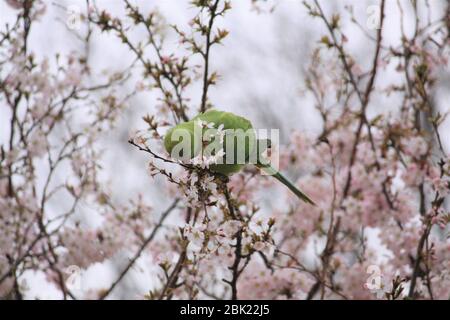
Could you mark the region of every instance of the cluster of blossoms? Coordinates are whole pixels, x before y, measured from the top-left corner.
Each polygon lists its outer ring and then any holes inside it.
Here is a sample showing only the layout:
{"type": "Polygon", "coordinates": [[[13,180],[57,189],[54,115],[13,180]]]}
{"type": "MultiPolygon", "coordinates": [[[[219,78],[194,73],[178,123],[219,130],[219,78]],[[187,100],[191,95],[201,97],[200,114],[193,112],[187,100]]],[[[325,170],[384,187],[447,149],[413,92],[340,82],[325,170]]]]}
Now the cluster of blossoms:
{"type": "Polygon", "coordinates": [[[183,184],[182,186],[188,204],[194,207],[201,207],[203,202],[206,198],[210,202],[217,201],[218,195],[217,184],[214,177],[209,175],[199,176],[196,172],[192,172],[187,178],[187,183],[183,184]]]}

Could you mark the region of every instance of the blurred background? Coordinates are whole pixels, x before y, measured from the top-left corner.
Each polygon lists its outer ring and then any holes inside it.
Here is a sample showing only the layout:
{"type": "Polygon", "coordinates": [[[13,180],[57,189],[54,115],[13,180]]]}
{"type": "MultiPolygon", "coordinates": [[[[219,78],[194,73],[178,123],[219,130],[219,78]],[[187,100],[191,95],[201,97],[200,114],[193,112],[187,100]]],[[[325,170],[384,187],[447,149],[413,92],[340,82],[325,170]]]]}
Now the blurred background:
{"type": "MultiPolygon", "coordinates": [[[[312,97],[305,89],[305,78],[312,54],[322,35],[326,33],[323,23],[311,18],[301,0],[260,1],[232,0],[232,10],[216,23],[230,32],[222,45],[213,47],[211,54],[211,70],[217,71],[220,76],[218,83],[210,89],[210,100],[218,108],[234,112],[252,120],[257,128],[279,128],[281,132],[281,144],[288,143],[289,133],[294,129],[317,134],[321,128],[321,120],[315,109],[312,97]]],[[[159,178],[155,180],[145,174],[147,156],[138,152],[126,142],[133,130],[146,128],[142,116],[158,112],[156,95],[143,91],[131,99],[127,111],[122,113],[115,127],[101,139],[105,152],[103,156],[104,178],[109,181],[114,196],[125,201],[130,194],[140,193],[149,200],[156,211],[162,211],[171,200],[160,187],[159,178]]],[[[68,53],[74,50],[83,50],[83,45],[73,32],[83,32],[84,24],[70,24],[73,12],[85,10],[85,0],[44,1],[47,5],[47,13],[34,27],[30,37],[30,48],[38,57],[53,56],[58,52],[68,53]]],[[[374,44],[367,38],[375,35],[376,30],[369,27],[370,6],[377,5],[377,1],[354,0],[350,1],[320,1],[327,15],[338,12],[349,18],[349,5],[362,28],[343,18],[343,28],[348,39],[347,49],[355,56],[358,63],[365,68],[371,64],[374,44]]],[[[132,63],[133,55],[115,37],[102,34],[95,28],[90,43],[89,62],[92,68],[121,71],[132,63]]],[[[133,0],[145,12],[157,8],[167,25],[177,25],[182,29],[189,29],[189,21],[197,13],[188,0],[133,0]]],[[[387,14],[383,34],[385,47],[399,45],[401,38],[399,5],[405,11],[404,22],[406,34],[413,32],[414,27],[413,1],[407,0],[387,1],[387,14]]],[[[140,268],[147,262],[142,258],[121,284],[120,290],[115,290],[113,297],[139,297],[147,290],[152,280],[152,270],[140,268]]],[[[114,260],[90,267],[83,276],[83,281],[97,287],[107,286],[126,256],[117,255],[114,260]]],[[[439,109],[448,110],[450,98],[450,71],[442,69],[434,98],[439,109]]],[[[417,0],[419,8],[431,7],[421,19],[439,20],[446,12],[448,4],[446,0],[417,0]]],[[[29,275],[29,297],[53,298],[58,294],[45,286],[45,280],[37,276],[29,275]]],[[[120,0],[97,0],[96,5],[119,17],[124,15],[124,3],[120,0]]],[[[394,111],[395,100],[389,98],[389,104],[377,97],[370,103],[369,114],[394,111]]],[[[169,28],[165,31],[167,53],[183,50],[174,31],[169,28]]],[[[15,21],[15,10],[2,0],[0,4],[0,25],[15,21]]],[[[200,103],[200,85],[193,85],[190,90],[191,106],[197,108],[200,103]]],[[[142,74],[136,71],[132,78],[120,88],[126,93],[132,91],[142,74]]],[[[442,129],[444,147],[450,151],[450,127],[447,123],[442,129]]],[[[393,77],[398,77],[393,70],[385,70],[378,76],[377,85],[393,77]]],[[[135,39],[145,37],[145,32],[132,34],[135,39]]],[[[5,136],[5,127],[0,129],[0,144],[5,136]]],[[[88,219],[90,209],[86,204],[84,216],[88,219]]],[[[5,117],[4,109],[0,107],[0,118],[5,117]]]]}

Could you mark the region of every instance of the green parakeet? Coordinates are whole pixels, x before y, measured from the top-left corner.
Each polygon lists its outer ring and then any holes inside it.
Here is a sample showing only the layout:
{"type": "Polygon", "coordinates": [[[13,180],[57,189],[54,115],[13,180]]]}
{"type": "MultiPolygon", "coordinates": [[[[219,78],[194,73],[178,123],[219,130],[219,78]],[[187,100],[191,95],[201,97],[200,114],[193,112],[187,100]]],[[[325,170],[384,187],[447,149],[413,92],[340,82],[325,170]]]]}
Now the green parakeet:
{"type": "Polygon", "coordinates": [[[172,157],[185,160],[193,159],[198,156],[208,148],[214,145],[214,138],[209,141],[205,141],[203,137],[208,135],[208,130],[213,131],[215,135],[222,133],[222,141],[219,141],[223,153],[218,153],[218,149],[211,148],[208,154],[222,158],[223,162],[209,164],[209,169],[214,172],[229,176],[240,171],[245,164],[252,163],[262,170],[271,175],[290,189],[297,197],[306,202],[314,205],[314,202],[278,171],[264,161],[262,154],[265,150],[266,143],[260,143],[264,140],[257,140],[255,132],[250,121],[242,117],[229,112],[225,112],[212,109],[198,115],[191,120],[177,125],[169,130],[165,136],[164,141],[164,145],[166,150],[172,157]],[[185,138],[190,142],[185,149],[177,149],[182,143],[185,138]]]}

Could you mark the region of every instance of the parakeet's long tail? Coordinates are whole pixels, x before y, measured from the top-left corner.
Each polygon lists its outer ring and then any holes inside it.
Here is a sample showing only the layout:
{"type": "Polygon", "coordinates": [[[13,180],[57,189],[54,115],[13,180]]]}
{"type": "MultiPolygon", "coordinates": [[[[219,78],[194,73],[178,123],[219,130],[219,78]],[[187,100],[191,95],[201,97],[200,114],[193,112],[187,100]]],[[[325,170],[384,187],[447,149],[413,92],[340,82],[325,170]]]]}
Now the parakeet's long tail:
{"type": "Polygon", "coordinates": [[[268,174],[274,177],[275,178],[287,187],[300,199],[307,203],[314,205],[316,205],[308,196],[301,191],[291,182],[284,176],[278,171],[269,165],[258,165],[259,168],[263,170],[268,174]]]}

